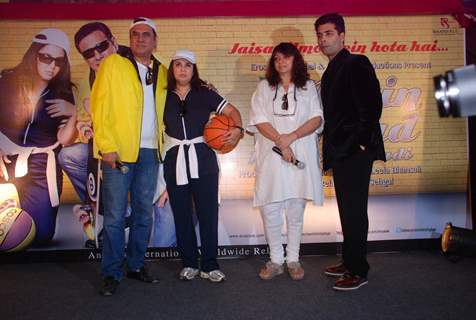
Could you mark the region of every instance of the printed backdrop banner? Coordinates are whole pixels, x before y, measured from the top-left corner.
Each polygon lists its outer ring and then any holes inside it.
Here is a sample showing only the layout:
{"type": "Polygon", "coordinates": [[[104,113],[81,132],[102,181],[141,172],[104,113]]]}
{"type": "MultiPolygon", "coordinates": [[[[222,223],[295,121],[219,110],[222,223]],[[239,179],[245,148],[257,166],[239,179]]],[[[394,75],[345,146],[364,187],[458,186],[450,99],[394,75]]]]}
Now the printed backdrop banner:
{"type": "MultiPolygon", "coordinates": [[[[424,16],[346,17],[346,46],[351,52],[367,55],[375,68],[381,85],[384,110],[381,122],[388,162],[375,162],[370,185],[370,240],[433,238],[448,219],[465,224],[465,198],[467,167],[467,132],[465,119],[439,119],[433,95],[433,77],[450,69],[464,65],[464,31],[451,16],[424,16]]],[[[281,42],[293,42],[303,54],[312,78],[318,83],[328,63],[317,47],[313,25],[315,17],[297,18],[237,18],[157,19],[158,33],[157,57],[167,66],[176,49],[188,49],[195,52],[201,77],[214,85],[223,96],[240,110],[245,124],[247,122],[251,96],[259,80],[263,77],[270,54],[274,46],[281,42]]],[[[219,156],[222,171],[220,185],[222,204],[220,214],[220,245],[261,244],[265,243],[258,210],[251,208],[254,184],[254,138],[248,134],[233,152],[219,156]]],[[[65,32],[70,42],[71,74],[75,89],[75,101],[80,114],[85,114],[84,107],[88,100],[84,93],[88,77],[88,67],[74,46],[74,34],[87,20],[52,21],[4,20],[0,22],[0,70],[10,69],[18,65],[38,31],[45,28],[57,28],[65,32]]],[[[305,219],[303,242],[332,242],[341,241],[340,227],[335,203],[332,176],[324,176],[326,201],[323,207],[308,206],[305,219]]],[[[57,217],[45,216],[40,219],[56,220],[54,240],[49,248],[82,248],[86,236],[82,235],[83,221],[72,214],[72,205],[80,202],[76,191],[64,173],[60,210],[57,217]],[[73,240],[71,234],[78,235],[73,240]]],[[[111,29],[119,44],[128,45],[129,20],[103,20],[111,29]]],[[[0,92],[2,124],[16,119],[15,106],[2,107],[12,94],[20,91],[10,84],[9,91],[0,92]]],[[[157,225],[161,220],[156,212],[156,231],[173,235],[173,219],[167,218],[167,227],[157,225]]],[[[173,246],[173,240],[163,243],[151,241],[154,246],[173,246]]],[[[5,139],[0,140],[3,154],[8,154],[5,139]]],[[[37,101],[38,97],[26,96],[23,98],[37,101]]],[[[56,165],[47,167],[50,172],[55,171],[56,165]]],[[[30,166],[27,176],[35,171],[30,166]]]]}

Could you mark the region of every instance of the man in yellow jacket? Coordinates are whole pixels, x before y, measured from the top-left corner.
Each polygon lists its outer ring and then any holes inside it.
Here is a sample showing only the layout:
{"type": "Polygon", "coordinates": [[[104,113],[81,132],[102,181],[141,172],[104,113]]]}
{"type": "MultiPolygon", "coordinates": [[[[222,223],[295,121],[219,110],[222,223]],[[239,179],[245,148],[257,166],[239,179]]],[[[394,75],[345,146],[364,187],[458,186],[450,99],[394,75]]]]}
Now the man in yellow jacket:
{"type": "Polygon", "coordinates": [[[123,266],[125,241],[124,226],[129,193],[131,202],[131,225],[127,247],[127,277],[149,283],[158,281],[147,272],[144,266],[144,257],[147,247],[152,226],[152,205],[156,184],[157,171],[161,154],[163,125],[162,121],[166,97],[167,77],[167,69],[152,55],[157,43],[157,29],[153,21],[147,18],[135,18],[129,29],[130,41],[130,51],[122,55],[113,54],[104,60],[101,64],[94,83],[91,96],[91,107],[93,124],[95,132],[94,147],[94,156],[103,160],[103,173],[102,192],[104,208],[104,230],[102,256],[102,273],[104,280],[100,293],[104,295],[113,295],[123,276],[123,266]]]}
{"type": "MultiPolygon", "coordinates": [[[[93,149],[92,139],[93,135],[90,106],[91,89],[101,62],[113,53],[125,53],[129,48],[119,45],[108,26],[102,22],[94,21],[82,25],[75,34],[74,41],[77,50],[82,56],[88,67],[78,84],[77,109],[77,127],[79,135],[76,143],[62,148],[58,155],[58,163],[69,178],[82,204],[73,206],[73,212],[81,224],[88,239],[85,243],[85,247],[96,248],[94,229],[89,212],[94,204],[97,196],[97,186],[89,184],[88,175],[94,174],[96,178],[98,165],[97,161],[92,161],[93,149]]],[[[102,236],[98,236],[98,241],[102,247],[102,236]]]]}

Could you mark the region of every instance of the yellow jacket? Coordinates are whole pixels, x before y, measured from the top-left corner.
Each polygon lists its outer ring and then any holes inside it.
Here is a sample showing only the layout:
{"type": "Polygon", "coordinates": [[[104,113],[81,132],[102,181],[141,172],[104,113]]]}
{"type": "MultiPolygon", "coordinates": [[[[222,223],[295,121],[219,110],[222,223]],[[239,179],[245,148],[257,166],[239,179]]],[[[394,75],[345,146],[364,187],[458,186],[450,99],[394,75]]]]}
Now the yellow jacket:
{"type": "MultiPolygon", "coordinates": [[[[121,161],[128,162],[137,162],[140,145],[143,107],[143,89],[135,67],[130,60],[117,54],[113,54],[105,59],[101,64],[96,76],[92,90],[90,100],[94,132],[94,158],[100,158],[99,153],[117,152],[121,161]]],[[[160,64],[158,74],[155,96],[155,104],[158,124],[159,152],[161,153],[163,146],[163,133],[164,129],[163,118],[167,89],[167,68],[160,64]]]]}

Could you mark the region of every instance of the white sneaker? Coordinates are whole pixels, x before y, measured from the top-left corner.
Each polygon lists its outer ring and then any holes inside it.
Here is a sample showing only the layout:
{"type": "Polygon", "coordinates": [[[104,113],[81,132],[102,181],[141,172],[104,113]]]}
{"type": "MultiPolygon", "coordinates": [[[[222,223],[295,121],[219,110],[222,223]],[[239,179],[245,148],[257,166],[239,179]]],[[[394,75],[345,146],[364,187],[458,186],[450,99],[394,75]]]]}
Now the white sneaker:
{"type": "Polygon", "coordinates": [[[207,279],[211,281],[212,282],[221,282],[226,280],[226,276],[225,275],[222,271],[217,269],[209,272],[205,272],[201,271],[200,273],[200,277],[203,279],[207,279]]]}
{"type": "Polygon", "coordinates": [[[188,267],[186,267],[182,269],[179,275],[179,279],[182,280],[188,280],[188,281],[193,279],[199,274],[199,270],[194,268],[188,267]]]}

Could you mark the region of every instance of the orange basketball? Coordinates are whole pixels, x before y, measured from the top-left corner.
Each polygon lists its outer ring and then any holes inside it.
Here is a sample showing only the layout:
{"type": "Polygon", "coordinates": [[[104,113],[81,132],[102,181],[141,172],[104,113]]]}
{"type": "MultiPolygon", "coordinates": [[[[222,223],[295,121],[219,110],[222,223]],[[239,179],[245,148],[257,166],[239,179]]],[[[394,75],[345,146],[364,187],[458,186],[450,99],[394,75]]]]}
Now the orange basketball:
{"type": "Polygon", "coordinates": [[[203,134],[204,139],[208,146],[213,149],[223,154],[231,151],[236,147],[233,145],[225,145],[223,141],[223,137],[229,130],[235,126],[233,119],[225,115],[217,115],[209,120],[205,127],[203,134]]]}

